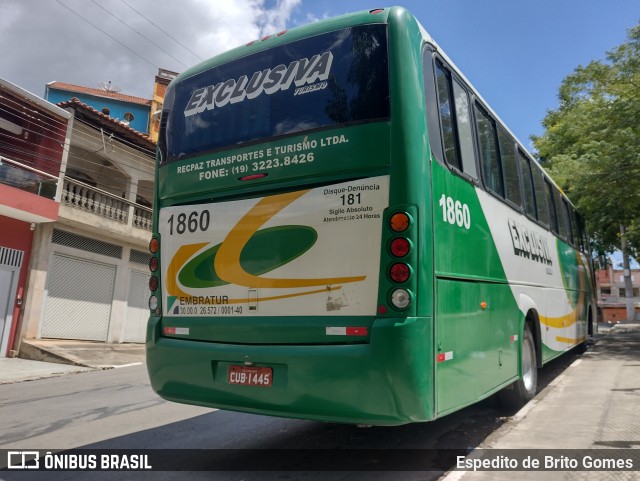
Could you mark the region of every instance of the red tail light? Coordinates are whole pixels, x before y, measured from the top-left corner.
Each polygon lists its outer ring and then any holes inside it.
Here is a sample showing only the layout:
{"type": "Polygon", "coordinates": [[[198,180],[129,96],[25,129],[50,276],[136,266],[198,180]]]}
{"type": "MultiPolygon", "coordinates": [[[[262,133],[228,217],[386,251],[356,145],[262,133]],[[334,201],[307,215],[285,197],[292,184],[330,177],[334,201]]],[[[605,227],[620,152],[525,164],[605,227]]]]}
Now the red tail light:
{"type": "Polygon", "coordinates": [[[394,282],[401,283],[407,281],[410,275],[410,269],[408,265],[403,263],[396,263],[391,266],[389,273],[390,277],[394,282]]]}
{"type": "Polygon", "coordinates": [[[410,244],[407,238],[396,238],[391,242],[390,249],[391,253],[396,257],[400,258],[405,256],[409,253],[410,249],[410,244]]]}

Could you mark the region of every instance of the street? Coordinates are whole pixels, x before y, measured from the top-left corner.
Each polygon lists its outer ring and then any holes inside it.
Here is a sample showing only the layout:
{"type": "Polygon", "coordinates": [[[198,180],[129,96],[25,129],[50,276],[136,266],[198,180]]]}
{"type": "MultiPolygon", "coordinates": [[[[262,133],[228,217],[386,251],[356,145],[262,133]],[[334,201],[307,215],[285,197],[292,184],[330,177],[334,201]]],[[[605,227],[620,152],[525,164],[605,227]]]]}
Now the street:
{"type": "MultiPolygon", "coordinates": [[[[275,449],[282,456],[286,449],[307,450],[358,450],[463,449],[475,447],[500,426],[506,418],[493,398],[433,422],[393,427],[360,428],[355,426],[276,418],[216,410],[167,402],[156,396],[150,389],[145,366],[140,365],[121,368],[68,375],[0,386],[0,448],[61,450],[75,448],[102,449],[193,449],[193,459],[187,458],[187,463],[206,467],[208,449],[227,449],[250,466],[252,450],[275,449]]],[[[214,471],[134,472],[92,472],[92,479],[122,479],[124,473],[128,479],[221,479],[230,480],[299,479],[436,480],[446,473],[446,468],[431,472],[394,471],[338,472],[329,473],[320,471],[260,472],[251,470],[227,472],[214,471]]],[[[44,479],[51,480],[86,479],[88,472],[12,472],[4,471],[0,478],[8,480],[44,479]]],[[[577,354],[571,353],[547,365],[541,372],[539,390],[543,388],[576,359],[577,354]]]]}

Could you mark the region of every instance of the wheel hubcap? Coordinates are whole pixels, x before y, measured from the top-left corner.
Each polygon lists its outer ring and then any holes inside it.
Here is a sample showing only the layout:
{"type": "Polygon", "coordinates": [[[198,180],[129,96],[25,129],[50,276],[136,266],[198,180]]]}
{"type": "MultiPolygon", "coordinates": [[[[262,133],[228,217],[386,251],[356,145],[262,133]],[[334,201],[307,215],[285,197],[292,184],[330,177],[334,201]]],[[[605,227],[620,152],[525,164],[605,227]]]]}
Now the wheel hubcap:
{"type": "Polygon", "coordinates": [[[532,390],[534,379],[533,350],[529,339],[525,337],[525,341],[523,345],[522,361],[523,377],[523,381],[525,388],[528,392],[532,390]]]}

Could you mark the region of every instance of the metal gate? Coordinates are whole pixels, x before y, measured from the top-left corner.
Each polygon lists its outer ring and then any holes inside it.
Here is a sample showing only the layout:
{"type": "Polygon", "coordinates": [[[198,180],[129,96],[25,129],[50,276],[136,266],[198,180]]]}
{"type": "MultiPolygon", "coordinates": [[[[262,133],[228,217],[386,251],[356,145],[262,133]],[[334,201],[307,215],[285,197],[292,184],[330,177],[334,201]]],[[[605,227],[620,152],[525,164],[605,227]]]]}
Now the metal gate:
{"type": "Polygon", "coordinates": [[[98,263],[54,253],[48,280],[48,291],[41,337],[52,338],[107,341],[113,296],[116,266],[98,263]]]}
{"type": "Polygon", "coordinates": [[[149,275],[148,273],[130,270],[129,279],[129,288],[126,317],[124,325],[123,342],[144,342],[146,335],[146,325],[149,318],[149,310],[148,303],[149,291],[148,285],[149,275]]]}
{"type": "Polygon", "coordinates": [[[13,316],[14,302],[16,295],[19,274],[25,252],[5,247],[0,247],[0,358],[5,356],[11,331],[13,316]]]}

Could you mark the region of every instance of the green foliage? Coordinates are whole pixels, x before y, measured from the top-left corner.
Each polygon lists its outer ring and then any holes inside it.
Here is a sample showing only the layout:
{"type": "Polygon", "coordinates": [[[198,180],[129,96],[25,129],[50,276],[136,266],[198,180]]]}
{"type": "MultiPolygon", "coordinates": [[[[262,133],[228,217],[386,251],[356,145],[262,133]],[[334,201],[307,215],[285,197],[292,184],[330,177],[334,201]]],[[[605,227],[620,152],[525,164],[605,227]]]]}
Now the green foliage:
{"type": "Polygon", "coordinates": [[[569,196],[586,218],[595,249],[609,251],[620,247],[620,225],[626,226],[630,254],[637,259],[640,252],[640,24],[629,30],[627,41],[608,53],[605,61],[593,61],[585,67],[581,66],[563,80],[559,93],[560,104],[558,109],[549,111],[543,121],[545,131],[542,136],[533,138],[541,163],[569,196]]]}

